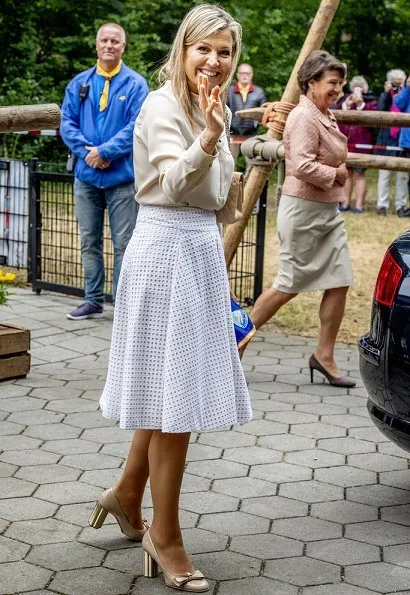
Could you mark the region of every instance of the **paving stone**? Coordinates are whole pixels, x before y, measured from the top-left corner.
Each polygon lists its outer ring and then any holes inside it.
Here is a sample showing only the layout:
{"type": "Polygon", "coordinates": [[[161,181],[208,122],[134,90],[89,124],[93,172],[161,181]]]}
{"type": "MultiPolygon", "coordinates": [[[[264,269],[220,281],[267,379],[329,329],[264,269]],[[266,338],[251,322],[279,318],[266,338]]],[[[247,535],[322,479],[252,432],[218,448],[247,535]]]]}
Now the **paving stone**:
{"type": "Polygon", "coordinates": [[[64,388],[64,381],[60,380],[53,379],[46,376],[40,374],[36,375],[31,372],[28,378],[19,379],[16,383],[22,386],[27,386],[33,389],[30,393],[31,396],[34,396],[49,399],[48,393],[49,388],[55,395],[56,391],[54,390],[57,386],[60,389],[64,388]]]}
{"type": "Polygon", "coordinates": [[[383,558],[385,562],[389,562],[394,564],[398,564],[407,568],[410,568],[410,543],[406,543],[406,544],[394,546],[384,547],[383,550],[383,558]]]}
{"type": "Polygon", "coordinates": [[[348,488],[346,492],[346,498],[349,500],[380,507],[385,506],[389,506],[403,504],[407,504],[409,500],[409,496],[408,491],[380,485],[371,485],[367,486],[348,488]]]}
{"type": "Polygon", "coordinates": [[[15,475],[16,478],[24,479],[40,484],[52,483],[64,481],[74,481],[79,478],[81,472],[77,470],[58,464],[55,465],[51,464],[44,464],[42,465],[34,465],[23,467],[21,467],[15,475]]]}
{"type": "MultiPolygon", "coordinates": [[[[404,489],[409,489],[410,483],[409,475],[409,471],[406,464],[406,470],[398,471],[391,471],[380,473],[380,483],[384,485],[391,486],[404,489]]],[[[405,463],[405,459],[396,459],[405,463]]]]}
{"type": "Polygon", "coordinates": [[[130,548],[135,549],[137,543],[133,540],[129,539],[121,533],[117,523],[105,523],[101,528],[97,530],[89,526],[81,530],[77,538],[77,541],[83,543],[99,548],[106,551],[113,551],[130,548]]]}
{"type": "Polygon", "coordinates": [[[372,591],[344,583],[335,583],[333,584],[323,585],[315,587],[306,587],[302,590],[303,595],[370,595],[374,595],[376,592],[372,590],[372,591]]]}
{"type": "Polygon", "coordinates": [[[24,435],[40,439],[46,441],[56,439],[67,439],[79,437],[82,431],[81,429],[59,423],[53,423],[49,424],[30,426],[25,430],[24,435]]]}
{"type": "Polygon", "coordinates": [[[367,407],[365,405],[361,406],[349,407],[349,413],[353,415],[356,415],[368,418],[368,414],[369,415],[367,407]]]}
{"type": "Polygon", "coordinates": [[[222,535],[214,532],[214,530],[210,531],[198,528],[191,528],[183,531],[184,544],[190,555],[202,553],[222,551],[226,549],[228,538],[226,535],[222,535]]]}
{"type": "Polygon", "coordinates": [[[82,453],[80,454],[75,454],[63,456],[60,463],[69,467],[73,467],[77,469],[85,470],[106,469],[112,469],[119,468],[122,463],[122,459],[105,454],[99,453],[82,453]]]}
{"type": "Polygon", "coordinates": [[[408,460],[409,458],[409,452],[405,451],[404,449],[400,448],[393,443],[391,442],[383,442],[385,443],[380,443],[378,446],[378,451],[385,454],[389,454],[398,457],[404,458],[408,460]]]}
{"type": "Polygon", "coordinates": [[[29,550],[30,546],[3,536],[0,536],[0,564],[8,562],[13,562],[18,561],[24,558],[29,550]]]}
{"type": "Polygon", "coordinates": [[[50,386],[45,385],[44,387],[34,389],[31,394],[32,396],[39,397],[49,400],[54,400],[59,401],[65,398],[72,399],[80,396],[83,390],[75,390],[70,387],[63,386],[63,380],[49,380],[53,384],[50,386]]]}
{"type": "Polygon", "coordinates": [[[311,508],[311,515],[317,517],[344,524],[365,521],[378,520],[378,508],[355,502],[351,502],[344,500],[339,500],[331,502],[325,502],[313,504],[311,508]]]}
{"type": "Polygon", "coordinates": [[[181,490],[181,493],[196,492],[206,491],[210,489],[211,480],[204,477],[192,475],[185,471],[183,478],[181,490]]]}
{"type": "Polygon", "coordinates": [[[365,564],[347,567],[345,573],[345,581],[359,586],[375,590],[378,593],[394,593],[399,590],[407,593],[410,589],[410,569],[386,563],[381,562],[377,563],[365,564]]]}
{"type": "Polygon", "coordinates": [[[58,453],[62,455],[97,452],[101,448],[101,444],[88,441],[81,438],[77,439],[70,439],[50,440],[45,442],[41,447],[42,450],[58,453]]]}
{"type": "Polygon", "coordinates": [[[380,453],[370,453],[363,455],[353,455],[348,458],[348,464],[365,469],[373,470],[378,472],[399,470],[408,468],[407,461],[404,459],[380,453]]]}
{"type": "Polygon", "coordinates": [[[245,371],[245,376],[248,384],[260,383],[258,382],[264,383],[273,381],[275,377],[273,373],[269,373],[269,369],[258,372],[254,371],[245,371]]]}
{"type": "Polygon", "coordinates": [[[274,520],[271,529],[272,533],[285,536],[294,539],[299,539],[305,542],[327,539],[335,539],[342,536],[342,525],[311,517],[306,517],[302,518],[298,518],[274,520]]]}
{"type": "Polygon", "coordinates": [[[273,400],[268,397],[267,399],[262,399],[258,398],[252,399],[252,408],[254,412],[257,411],[269,412],[280,411],[288,411],[292,410],[293,406],[291,403],[285,403],[278,400],[273,400]]]}
{"type": "Polygon", "coordinates": [[[315,469],[315,479],[323,482],[346,487],[361,486],[368,484],[375,484],[377,481],[377,477],[375,472],[373,472],[346,466],[337,467],[322,469],[315,469]]]}
{"type": "Polygon", "coordinates": [[[284,399],[281,397],[286,393],[295,393],[295,386],[292,384],[277,383],[276,381],[274,382],[268,382],[254,383],[249,385],[249,388],[253,391],[266,393],[270,395],[278,394],[279,395],[278,399],[283,401],[284,399]]]}
{"type": "Polygon", "coordinates": [[[101,493],[101,489],[78,481],[76,482],[60,482],[53,484],[49,484],[39,487],[36,493],[36,497],[59,504],[69,504],[78,503],[96,500],[101,493]]]}
{"type": "Polygon", "coordinates": [[[114,469],[97,469],[93,471],[88,471],[84,472],[81,476],[81,481],[88,484],[99,487],[104,490],[116,483],[119,479],[122,474],[122,470],[119,468],[114,469]]]}
{"type": "Polygon", "coordinates": [[[241,507],[241,511],[270,519],[274,519],[296,517],[302,517],[308,514],[308,504],[306,503],[277,496],[267,496],[269,497],[251,498],[242,499],[241,507]]]}
{"type": "Polygon", "coordinates": [[[239,499],[226,495],[221,494],[214,492],[202,492],[198,493],[189,493],[181,494],[180,501],[180,508],[192,512],[200,514],[211,513],[218,513],[228,511],[237,511],[239,504],[239,499]]]}
{"type": "Polygon", "coordinates": [[[10,538],[14,538],[23,542],[34,545],[67,542],[74,540],[79,531],[79,528],[69,524],[50,518],[45,519],[31,520],[13,522],[6,531],[5,536],[10,538]]]}
{"type": "MultiPolygon", "coordinates": [[[[95,506],[95,500],[76,504],[59,506],[57,511],[54,515],[54,518],[83,528],[88,527],[88,520],[95,506]]],[[[115,524],[117,520],[109,513],[104,521],[104,525],[115,524]]]]}
{"type": "Polygon", "coordinates": [[[375,546],[347,539],[324,539],[326,540],[309,543],[307,545],[306,552],[306,556],[337,564],[344,566],[360,563],[376,562],[380,561],[380,549],[375,546]]]}
{"type": "Polygon", "coordinates": [[[122,595],[127,593],[131,585],[133,577],[131,575],[100,567],[98,568],[71,570],[58,572],[50,585],[51,588],[67,595],[77,595],[81,593],[84,595],[122,595]]]}
{"type": "Polygon", "coordinates": [[[0,456],[0,459],[5,462],[19,466],[28,465],[44,465],[56,463],[60,459],[60,455],[39,450],[40,449],[28,449],[24,450],[11,450],[3,452],[0,456]]]}
{"type": "Polygon", "coordinates": [[[12,412],[23,411],[27,411],[39,409],[42,409],[47,402],[46,400],[38,398],[33,398],[28,396],[26,397],[17,397],[0,400],[0,409],[3,411],[12,412]]]}
{"type": "Polygon", "coordinates": [[[218,480],[214,482],[212,487],[213,491],[230,495],[235,496],[240,494],[241,498],[249,498],[267,496],[276,494],[277,486],[276,484],[269,481],[264,481],[250,477],[240,477],[242,478],[224,479],[218,480]]]}
{"type": "Polygon", "coordinates": [[[196,461],[188,463],[186,470],[189,473],[212,479],[239,477],[243,477],[247,475],[249,466],[223,460],[212,460],[210,461],[196,461]]]}
{"type": "Polygon", "coordinates": [[[130,449],[130,445],[127,441],[123,443],[116,443],[104,445],[101,449],[100,452],[104,454],[108,454],[125,459],[127,458],[130,449]]]}
{"type": "Polygon", "coordinates": [[[230,550],[253,557],[259,558],[263,560],[272,559],[278,559],[303,555],[303,542],[272,534],[262,534],[260,535],[249,535],[244,541],[243,537],[233,537],[230,546],[230,550]]]}
{"type": "Polygon", "coordinates": [[[209,446],[202,444],[195,443],[189,445],[187,456],[187,461],[195,461],[206,460],[217,459],[221,458],[222,453],[222,449],[209,446]]]}
{"type": "Polygon", "coordinates": [[[32,495],[36,489],[37,486],[35,484],[22,480],[11,477],[7,477],[1,479],[0,486],[0,499],[7,498],[17,498],[32,495]]]}
{"type": "Polygon", "coordinates": [[[286,433],[288,428],[286,424],[277,423],[275,422],[262,419],[258,419],[250,421],[246,424],[238,426],[235,426],[235,429],[240,432],[247,434],[251,434],[257,436],[262,436],[286,433]]]}
{"type": "Polygon", "coordinates": [[[9,382],[2,382],[0,389],[0,395],[3,397],[18,397],[27,395],[31,391],[31,387],[20,386],[16,384],[12,384],[9,382]]]}
{"type": "MultiPolygon", "coordinates": [[[[306,385],[300,388],[306,393],[324,397],[334,397],[341,396],[345,397],[347,394],[346,388],[331,386],[323,379],[322,383],[317,382],[316,380],[314,384],[310,384],[310,382],[304,383],[306,385]]],[[[315,378],[320,378],[316,374],[315,378]]]]}
{"type": "Polygon", "coordinates": [[[218,591],[218,595],[236,595],[241,594],[274,595],[297,595],[297,587],[289,585],[264,577],[252,578],[220,582],[218,591]]]}
{"type": "MultiPolygon", "coordinates": [[[[279,389],[276,392],[279,394],[273,394],[271,398],[272,400],[289,404],[297,405],[304,404],[313,404],[322,402],[320,396],[308,394],[302,391],[300,392],[295,392],[295,388],[296,387],[292,386],[292,390],[287,392],[281,393],[279,389]]],[[[278,384],[279,388],[285,385],[278,384]]]]}
{"type": "Polygon", "coordinates": [[[304,557],[295,557],[279,560],[271,561],[267,561],[264,572],[265,576],[271,577],[291,584],[302,586],[316,585],[340,580],[340,567],[336,565],[304,557]]]}
{"type": "Polygon", "coordinates": [[[239,511],[235,512],[223,512],[216,514],[204,514],[201,518],[199,524],[199,528],[217,532],[224,535],[238,535],[247,536],[258,533],[267,533],[269,529],[269,521],[267,519],[239,511]]]}
{"type": "Polygon", "coordinates": [[[311,481],[307,481],[291,483],[285,483],[280,486],[279,491],[279,495],[281,496],[295,499],[310,503],[330,501],[343,499],[343,488],[322,483],[313,480],[311,481]]]}
{"type": "Polygon", "coordinates": [[[55,362],[69,359],[78,355],[78,353],[72,350],[66,349],[60,346],[56,345],[48,345],[35,349],[35,356],[43,361],[50,362],[55,362]]]}
{"type": "Polygon", "coordinates": [[[364,418],[361,416],[357,416],[349,414],[345,414],[341,415],[333,415],[329,416],[324,414],[321,419],[323,423],[327,423],[338,426],[341,426],[345,428],[352,428],[373,427],[373,423],[368,417],[364,418]]]}
{"type": "Polygon", "coordinates": [[[85,430],[81,436],[83,439],[102,444],[114,443],[121,442],[126,442],[130,444],[134,435],[134,431],[130,430],[125,430],[115,426],[110,427],[98,428],[89,429],[85,430]]]}
{"type": "Polygon", "coordinates": [[[361,453],[370,453],[375,451],[376,447],[372,442],[356,439],[350,437],[320,439],[318,442],[318,447],[324,450],[349,455],[361,453]]]}
{"type": "Polygon", "coordinates": [[[0,462],[0,478],[3,477],[9,477],[13,476],[15,472],[18,468],[17,466],[6,463],[0,462]]]}
{"type": "Polygon", "coordinates": [[[25,560],[42,567],[57,571],[98,566],[100,565],[104,556],[104,551],[76,542],[71,543],[56,543],[45,545],[34,546],[25,560]]]}
{"type": "Polygon", "coordinates": [[[271,420],[282,423],[291,425],[303,423],[310,423],[318,421],[318,416],[308,413],[297,411],[276,411],[271,413],[267,413],[266,418],[267,420],[271,420]]]}
{"type": "Polygon", "coordinates": [[[292,426],[291,431],[292,434],[318,439],[322,438],[333,437],[342,437],[346,435],[346,429],[344,428],[329,424],[325,424],[322,422],[318,422],[316,423],[300,424],[292,426]]]}
{"type": "Polygon", "coordinates": [[[226,551],[221,552],[216,552],[201,554],[197,554],[192,557],[192,561],[195,567],[200,569],[203,574],[208,578],[218,580],[226,580],[244,578],[252,576],[258,576],[260,572],[260,568],[261,564],[260,560],[232,552],[226,551]]]}
{"type": "Polygon", "coordinates": [[[88,331],[86,336],[77,336],[69,339],[59,344],[62,348],[84,354],[92,354],[105,349],[109,346],[109,341],[92,336],[88,331]]]}
{"type": "Polygon", "coordinates": [[[33,497],[22,497],[20,498],[0,499],[0,517],[7,520],[14,521],[37,519],[52,517],[57,508],[55,504],[43,501],[33,497]]]}
{"type": "Polygon", "coordinates": [[[317,415],[333,415],[342,414],[347,412],[347,407],[333,405],[325,403],[311,403],[307,404],[295,405],[295,410],[310,413],[317,415]]]}
{"type": "Polygon", "coordinates": [[[0,436],[7,436],[19,434],[24,430],[25,426],[20,424],[14,423],[12,423],[8,421],[1,421],[0,424],[0,436]]]}
{"type": "Polygon", "coordinates": [[[374,425],[367,427],[361,427],[351,428],[349,431],[349,435],[350,437],[364,440],[368,440],[372,442],[385,442],[389,439],[381,433],[374,425]]]}
{"type": "Polygon", "coordinates": [[[68,414],[64,420],[64,424],[71,425],[85,429],[90,428],[101,428],[109,426],[115,426],[116,422],[112,420],[107,419],[102,416],[100,411],[89,411],[87,412],[83,411],[81,412],[68,414]]]}
{"type": "Polygon", "coordinates": [[[381,508],[381,519],[386,521],[390,521],[394,523],[410,526],[410,504],[400,506],[393,506],[385,507],[381,508]]]}
{"type": "Polygon", "coordinates": [[[108,554],[104,561],[104,567],[133,575],[133,576],[142,574],[142,551],[140,546],[136,548],[130,548],[108,552],[108,554]]]}
{"type": "Polygon", "coordinates": [[[307,438],[296,436],[293,434],[283,434],[275,436],[264,436],[259,439],[259,444],[264,447],[273,449],[279,451],[289,452],[294,451],[299,451],[307,449],[311,449],[315,447],[315,440],[312,438],[307,438]]]}
{"type": "Polygon", "coordinates": [[[304,466],[311,468],[329,467],[339,465],[343,465],[345,461],[344,455],[329,452],[329,451],[317,449],[308,449],[310,450],[298,451],[285,454],[285,460],[287,463],[304,466]]]}
{"type": "MultiPolygon", "coordinates": [[[[47,404],[46,409],[47,409],[63,413],[72,413],[94,411],[98,410],[98,405],[95,401],[79,398],[73,398],[71,399],[60,399],[51,401],[47,404]]],[[[69,423],[66,418],[65,423],[69,423]]]]}
{"type": "Polygon", "coordinates": [[[98,389],[103,390],[105,384],[105,380],[100,380],[94,379],[96,380],[74,381],[69,381],[66,385],[68,389],[89,390],[96,390],[98,389]]]}
{"type": "Polygon", "coordinates": [[[223,459],[249,465],[255,465],[278,462],[282,460],[282,453],[280,452],[258,446],[247,446],[249,447],[229,448],[224,450],[223,459]]]}
{"type": "Polygon", "coordinates": [[[293,465],[286,463],[272,463],[274,464],[258,465],[252,467],[250,473],[250,477],[261,479],[278,483],[295,481],[296,482],[303,480],[308,480],[312,478],[312,472],[310,469],[306,469],[297,465],[293,465]]]}
{"type": "Polygon", "coordinates": [[[380,546],[386,546],[406,543],[409,539],[409,531],[407,527],[400,525],[384,521],[372,521],[368,522],[358,523],[346,525],[345,536],[348,538],[380,546]]]}
{"type": "Polygon", "coordinates": [[[45,588],[51,577],[52,572],[21,561],[17,562],[6,563],[0,565],[0,595],[18,594],[29,589],[40,589],[45,588]]]}

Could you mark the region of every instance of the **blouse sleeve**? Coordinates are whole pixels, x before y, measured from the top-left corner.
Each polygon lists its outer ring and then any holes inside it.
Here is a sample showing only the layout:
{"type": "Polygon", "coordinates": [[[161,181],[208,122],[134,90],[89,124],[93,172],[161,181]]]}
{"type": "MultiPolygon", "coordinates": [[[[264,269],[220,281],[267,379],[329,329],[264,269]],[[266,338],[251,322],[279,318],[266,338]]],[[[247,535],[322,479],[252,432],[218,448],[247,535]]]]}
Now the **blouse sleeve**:
{"type": "Polygon", "coordinates": [[[324,190],[329,190],[334,186],[336,175],[336,168],[319,162],[317,159],[319,149],[320,135],[318,127],[304,112],[295,113],[295,111],[290,114],[286,124],[286,131],[288,143],[289,157],[292,163],[294,171],[294,176],[298,179],[314,185],[324,190]]]}
{"type": "Polygon", "coordinates": [[[160,95],[150,97],[145,108],[141,124],[140,136],[147,148],[149,162],[159,171],[159,185],[163,194],[176,202],[180,201],[181,196],[190,192],[195,186],[199,185],[208,174],[217,154],[209,155],[201,148],[199,135],[190,147],[182,131],[188,127],[187,120],[171,101],[160,95]]]}

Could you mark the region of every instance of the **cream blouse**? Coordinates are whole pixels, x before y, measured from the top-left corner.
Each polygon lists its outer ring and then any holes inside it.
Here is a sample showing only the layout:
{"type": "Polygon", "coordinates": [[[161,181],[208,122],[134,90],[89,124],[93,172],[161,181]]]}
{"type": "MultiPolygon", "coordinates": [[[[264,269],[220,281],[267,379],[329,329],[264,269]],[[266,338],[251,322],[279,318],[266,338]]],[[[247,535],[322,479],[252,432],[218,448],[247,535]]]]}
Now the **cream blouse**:
{"type": "Polygon", "coordinates": [[[224,131],[217,144],[215,155],[208,155],[200,145],[199,134],[205,127],[205,120],[199,109],[197,95],[191,94],[195,107],[193,116],[197,129],[193,131],[192,126],[177,101],[172,89],[171,81],[167,81],[163,87],[149,94],[143,105],[135,125],[133,149],[134,169],[137,191],[136,199],[140,204],[176,207],[193,207],[209,210],[219,210],[224,206],[231,182],[234,166],[234,161],[231,154],[227,137],[224,131]]]}

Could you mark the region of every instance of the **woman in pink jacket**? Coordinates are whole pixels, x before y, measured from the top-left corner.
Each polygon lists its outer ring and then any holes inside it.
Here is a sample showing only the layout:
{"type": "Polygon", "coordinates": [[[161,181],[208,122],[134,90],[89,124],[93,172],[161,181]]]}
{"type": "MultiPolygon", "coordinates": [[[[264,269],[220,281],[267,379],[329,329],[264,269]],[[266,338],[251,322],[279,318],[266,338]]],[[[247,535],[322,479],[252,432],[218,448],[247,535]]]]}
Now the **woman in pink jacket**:
{"type": "Polygon", "coordinates": [[[256,301],[251,317],[257,329],[273,316],[279,308],[296,296],[299,292],[320,290],[324,292],[319,311],[320,329],[318,344],[309,361],[312,383],[314,370],[320,371],[333,386],[353,387],[355,383],[349,378],[342,376],[334,360],[334,347],[344,312],[347,291],[352,282],[352,271],[343,219],[337,207],[344,199],[344,186],[348,175],[345,161],[347,154],[347,139],[339,130],[333,114],[328,108],[338,100],[346,74],[345,65],[327,52],[318,50],[311,53],[302,65],[298,74],[298,81],[302,94],[299,103],[288,116],[284,134],[286,173],[277,218],[278,231],[280,242],[279,269],[272,288],[265,291],[256,301]]]}

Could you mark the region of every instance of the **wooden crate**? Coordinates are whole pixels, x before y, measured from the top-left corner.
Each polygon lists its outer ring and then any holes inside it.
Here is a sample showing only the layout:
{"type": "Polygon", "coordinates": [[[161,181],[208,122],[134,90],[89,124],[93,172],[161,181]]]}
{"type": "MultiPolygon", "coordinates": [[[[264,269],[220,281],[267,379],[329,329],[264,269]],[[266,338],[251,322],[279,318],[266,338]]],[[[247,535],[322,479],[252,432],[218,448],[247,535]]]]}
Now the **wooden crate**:
{"type": "Polygon", "coordinates": [[[4,380],[10,378],[25,377],[28,373],[30,369],[30,355],[28,351],[30,347],[30,330],[5,323],[0,323],[0,380],[4,380]]]}

